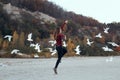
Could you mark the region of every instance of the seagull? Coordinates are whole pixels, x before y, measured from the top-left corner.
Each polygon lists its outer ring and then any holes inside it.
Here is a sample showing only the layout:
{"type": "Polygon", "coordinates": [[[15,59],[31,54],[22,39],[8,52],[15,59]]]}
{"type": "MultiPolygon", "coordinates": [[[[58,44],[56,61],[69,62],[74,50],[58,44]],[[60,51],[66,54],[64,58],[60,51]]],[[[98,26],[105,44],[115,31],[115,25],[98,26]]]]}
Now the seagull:
{"type": "Polygon", "coordinates": [[[119,45],[114,42],[107,42],[113,46],[119,47],[119,45]]]}
{"type": "Polygon", "coordinates": [[[20,51],[17,49],[13,49],[11,52],[11,54],[16,54],[20,51]]]}
{"type": "Polygon", "coordinates": [[[31,43],[30,46],[31,47],[35,47],[35,44],[31,43]]]}
{"type": "Polygon", "coordinates": [[[90,47],[91,45],[93,42],[93,40],[91,43],[89,39],[87,39],[87,43],[90,47]]]}
{"type": "Polygon", "coordinates": [[[105,51],[114,51],[111,49],[107,47],[109,46],[106,46],[101,48],[105,51]]]}
{"type": "Polygon", "coordinates": [[[67,45],[65,41],[63,41],[63,46],[66,47],[67,47],[67,45]]]}
{"type": "Polygon", "coordinates": [[[81,46],[79,45],[75,47],[77,48],[73,49],[76,51],[76,54],[80,55],[80,51],[81,52],[79,48],[81,46]]]}
{"type": "Polygon", "coordinates": [[[38,54],[34,54],[34,58],[39,58],[39,55],[38,54]]]}
{"type": "Polygon", "coordinates": [[[40,45],[37,43],[36,42],[35,46],[36,51],[40,45]]]}
{"type": "Polygon", "coordinates": [[[21,56],[24,55],[26,54],[24,54],[18,51],[21,51],[17,49],[13,49],[11,52],[11,54],[16,54],[21,56]]]}
{"type": "Polygon", "coordinates": [[[52,50],[54,51],[50,54],[53,55],[57,53],[57,52],[56,48],[55,50],[52,50]]]}
{"type": "Polygon", "coordinates": [[[50,46],[54,46],[56,44],[56,40],[51,40],[48,42],[52,45],[50,46]]]}
{"type": "Polygon", "coordinates": [[[99,33],[99,34],[94,37],[102,38],[101,33],[99,33]]]}
{"type": "Polygon", "coordinates": [[[109,28],[104,28],[104,33],[108,33],[109,28]]]}
{"type": "Polygon", "coordinates": [[[40,50],[40,45],[37,43],[35,46],[35,50],[37,50],[37,52],[41,52],[43,50],[40,50]]]}
{"type": "Polygon", "coordinates": [[[46,48],[49,49],[50,52],[53,52],[53,49],[51,48],[46,48]]]}
{"type": "Polygon", "coordinates": [[[28,39],[26,40],[30,41],[33,41],[32,37],[32,33],[28,34],[28,39]]]}
{"type": "Polygon", "coordinates": [[[10,42],[12,38],[12,36],[11,35],[7,35],[5,36],[4,37],[4,38],[8,38],[9,43],[10,42]]]}
{"type": "Polygon", "coordinates": [[[57,53],[57,50],[55,48],[54,50],[51,48],[46,48],[50,50],[52,56],[53,55],[57,53]]]}
{"type": "Polygon", "coordinates": [[[31,43],[30,46],[30,47],[34,47],[35,50],[37,50],[37,52],[41,52],[40,47],[41,46],[37,43],[35,44],[31,43]]]}

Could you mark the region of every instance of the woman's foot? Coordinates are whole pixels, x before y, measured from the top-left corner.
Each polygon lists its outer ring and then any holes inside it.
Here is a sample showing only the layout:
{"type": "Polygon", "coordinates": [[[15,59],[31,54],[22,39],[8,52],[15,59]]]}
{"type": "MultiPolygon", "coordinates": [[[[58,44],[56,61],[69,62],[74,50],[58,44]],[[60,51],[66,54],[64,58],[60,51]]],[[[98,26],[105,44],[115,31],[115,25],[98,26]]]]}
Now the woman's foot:
{"type": "Polygon", "coordinates": [[[57,69],[55,68],[53,69],[55,74],[57,74],[57,69]]]}

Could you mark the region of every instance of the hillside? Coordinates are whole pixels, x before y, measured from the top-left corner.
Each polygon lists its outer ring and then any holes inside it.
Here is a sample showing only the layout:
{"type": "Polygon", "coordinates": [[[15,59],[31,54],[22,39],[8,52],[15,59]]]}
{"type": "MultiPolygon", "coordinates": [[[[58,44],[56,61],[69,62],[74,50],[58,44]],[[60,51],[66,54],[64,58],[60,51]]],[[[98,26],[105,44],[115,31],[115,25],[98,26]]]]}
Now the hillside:
{"type": "Polygon", "coordinates": [[[15,6],[22,8],[26,8],[25,9],[35,12],[33,11],[39,11],[49,15],[58,19],[68,19],[80,24],[80,25],[91,26],[99,26],[103,25],[96,20],[90,17],[87,17],[83,15],[79,15],[74,13],[75,12],[68,12],[64,10],[64,9],[53,3],[46,0],[0,0],[5,3],[10,3],[15,6]]]}
{"type": "MultiPolygon", "coordinates": [[[[9,33],[6,33],[3,32],[3,35],[5,35],[9,34],[10,30],[11,31],[16,30],[19,32],[24,31],[28,33],[31,31],[35,32],[34,31],[34,27],[36,27],[36,29],[41,30],[39,29],[44,29],[46,27],[46,23],[49,24],[56,24],[56,19],[45,14],[41,12],[36,11],[34,12],[29,11],[25,9],[16,7],[11,5],[10,3],[8,4],[3,4],[1,2],[1,21],[4,20],[2,21],[4,22],[0,22],[4,24],[1,24],[1,26],[1,32],[2,31],[5,31],[3,30],[2,29],[4,29],[2,26],[4,27],[5,27],[5,25],[9,26],[9,32],[7,32],[9,33]],[[29,29],[29,31],[25,31],[27,30],[28,27],[29,29]]],[[[48,28],[47,26],[46,30],[48,28]]]]}
{"type": "MultiPolygon", "coordinates": [[[[80,45],[81,47],[81,55],[119,55],[119,47],[115,47],[107,43],[108,42],[114,42],[120,45],[120,24],[118,23],[103,24],[98,22],[97,20],[91,18],[76,14],[73,12],[67,12],[58,6],[46,0],[1,0],[0,5],[0,50],[4,50],[5,51],[9,54],[10,53],[12,49],[16,48],[21,50],[21,52],[27,54],[32,54],[37,52],[32,48],[28,47],[29,46],[29,42],[26,40],[29,33],[32,33],[33,35],[33,43],[39,43],[41,48],[44,49],[47,47],[50,47],[50,44],[48,42],[49,40],[53,40],[53,33],[57,26],[60,26],[63,22],[63,21],[67,19],[69,21],[67,27],[66,35],[68,38],[67,42],[69,42],[69,40],[72,40],[75,46],[80,45]],[[114,49],[114,52],[108,52],[110,51],[104,52],[101,47],[107,46],[106,45],[110,47],[108,48],[114,49]],[[11,42],[4,38],[5,35],[12,35],[13,37],[11,42]],[[87,39],[90,39],[90,41],[94,41],[94,44],[91,46],[87,45],[87,39]],[[106,28],[109,27],[109,34],[104,33],[104,28],[106,28]],[[101,33],[102,34],[102,38],[96,38],[95,35],[99,34],[97,33],[101,33]],[[41,6],[40,7],[37,3],[41,4],[41,6]],[[37,2],[35,4],[35,1],[39,1],[37,2]],[[60,14],[55,14],[58,12],[60,14]],[[52,12],[53,14],[49,13],[52,12]],[[49,9],[48,7],[49,5],[49,9]],[[53,8],[54,6],[54,10],[53,8]]],[[[73,52],[75,53],[74,49],[73,52]]],[[[45,50],[44,50],[45,52],[47,51],[45,50]]]]}

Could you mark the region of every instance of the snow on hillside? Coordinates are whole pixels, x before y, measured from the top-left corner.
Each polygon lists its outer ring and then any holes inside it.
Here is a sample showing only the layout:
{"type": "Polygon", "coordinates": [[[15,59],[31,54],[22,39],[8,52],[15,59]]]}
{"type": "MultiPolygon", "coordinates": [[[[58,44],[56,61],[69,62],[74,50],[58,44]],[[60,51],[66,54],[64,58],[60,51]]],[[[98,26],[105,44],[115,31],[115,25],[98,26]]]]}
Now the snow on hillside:
{"type": "Polygon", "coordinates": [[[41,20],[45,22],[55,23],[56,21],[56,19],[48,15],[38,11],[34,12],[29,11],[24,9],[21,9],[17,7],[13,6],[9,3],[10,4],[5,4],[3,7],[4,10],[10,15],[11,15],[11,19],[21,19],[22,15],[19,13],[25,13],[23,12],[30,14],[30,15],[35,17],[37,19],[41,20]]]}
{"type": "Polygon", "coordinates": [[[4,10],[10,15],[11,15],[11,19],[20,19],[21,17],[19,10],[19,8],[18,8],[14,6],[13,6],[9,3],[10,4],[5,4],[3,7],[4,10]]]}

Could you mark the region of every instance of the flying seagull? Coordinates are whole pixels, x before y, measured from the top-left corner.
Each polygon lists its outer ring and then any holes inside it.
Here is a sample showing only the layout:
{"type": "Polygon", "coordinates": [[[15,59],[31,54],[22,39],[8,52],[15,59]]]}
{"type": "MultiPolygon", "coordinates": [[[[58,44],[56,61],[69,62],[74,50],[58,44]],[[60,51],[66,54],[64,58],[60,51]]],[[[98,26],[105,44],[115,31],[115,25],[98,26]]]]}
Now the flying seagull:
{"type": "Polygon", "coordinates": [[[67,45],[65,41],[63,41],[63,46],[66,47],[67,47],[67,45]]]}
{"type": "Polygon", "coordinates": [[[105,51],[114,51],[111,49],[107,47],[109,46],[106,46],[101,48],[105,51]]]}
{"type": "Polygon", "coordinates": [[[11,52],[11,54],[16,54],[20,51],[17,49],[13,49],[11,52]]]}
{"type": "Polygon", "coordinates": [[[37,52],[41,52],[43,50],[40,49],[40,45],[37,43],[35,46],[35,50],[37,50],[37,52]]]}
{"type": "Polygon", "coordinates": [[[31,47],[35,47],[35,44],[31,43],[30,46],[31,47]]]}
{"type": "Polygon", "coordinates": [[[75,52],[76,50],[76,54],[80,55],[80,51],[81,52],[79,48],[80,46],[79,44],[77,47],[76,45],[75,52]]]}
{"type": "Polygon", "coordinates": [[[106,33],[107,35],[109,28],[104,28],[104,33],[106,33]]]}
{"type": "Polygon", "coordinates": [[[102,38],[102,37],[101,33],[100,33],[95,36],[95,37],[102,38]]]}
{"type": "Polygon", "coordinates": [[[39,55],[38,54],[34,54],[34,58],[39,58],[39,55]]]}
{"type": "Polygon", "coordinates": [[[12,36],[11,35],[7,35],[5,36],[4,37],[4,38],[8,38],[9,43],[10,42],[12,38],[12,36]]]}
{"type": "Polygon", "coordinates": [[[56,43],[56,41],[55,40],[51,40],[48,42],[52,45],[50,46],[54,46],[56,43]]]}
{"type": "Polygon", "coordinates": [[[108,44],[112,44],[110,45],[118,47],[120,46],[114,42],[108,42],[108,44]]]}
{"type": "Polygon", "coordinates": [[[51,48],[46,48],[50,50],[51,55],[53,55],[57,53],[57,50],[55,48],[54,50],[51,48]]]}
{"type": "Polygon", "coordinates": [[[87,39],[87,43],[90,47],[91,45],[93,42],[93,40],[91,43],[89,39],[87,39]]]}
{"type": "Polygon", "coordinates": [[[28,34],[28,39],[26,40],[30,41],[33,41],[32,37],[32,33],[28,34]]]}

